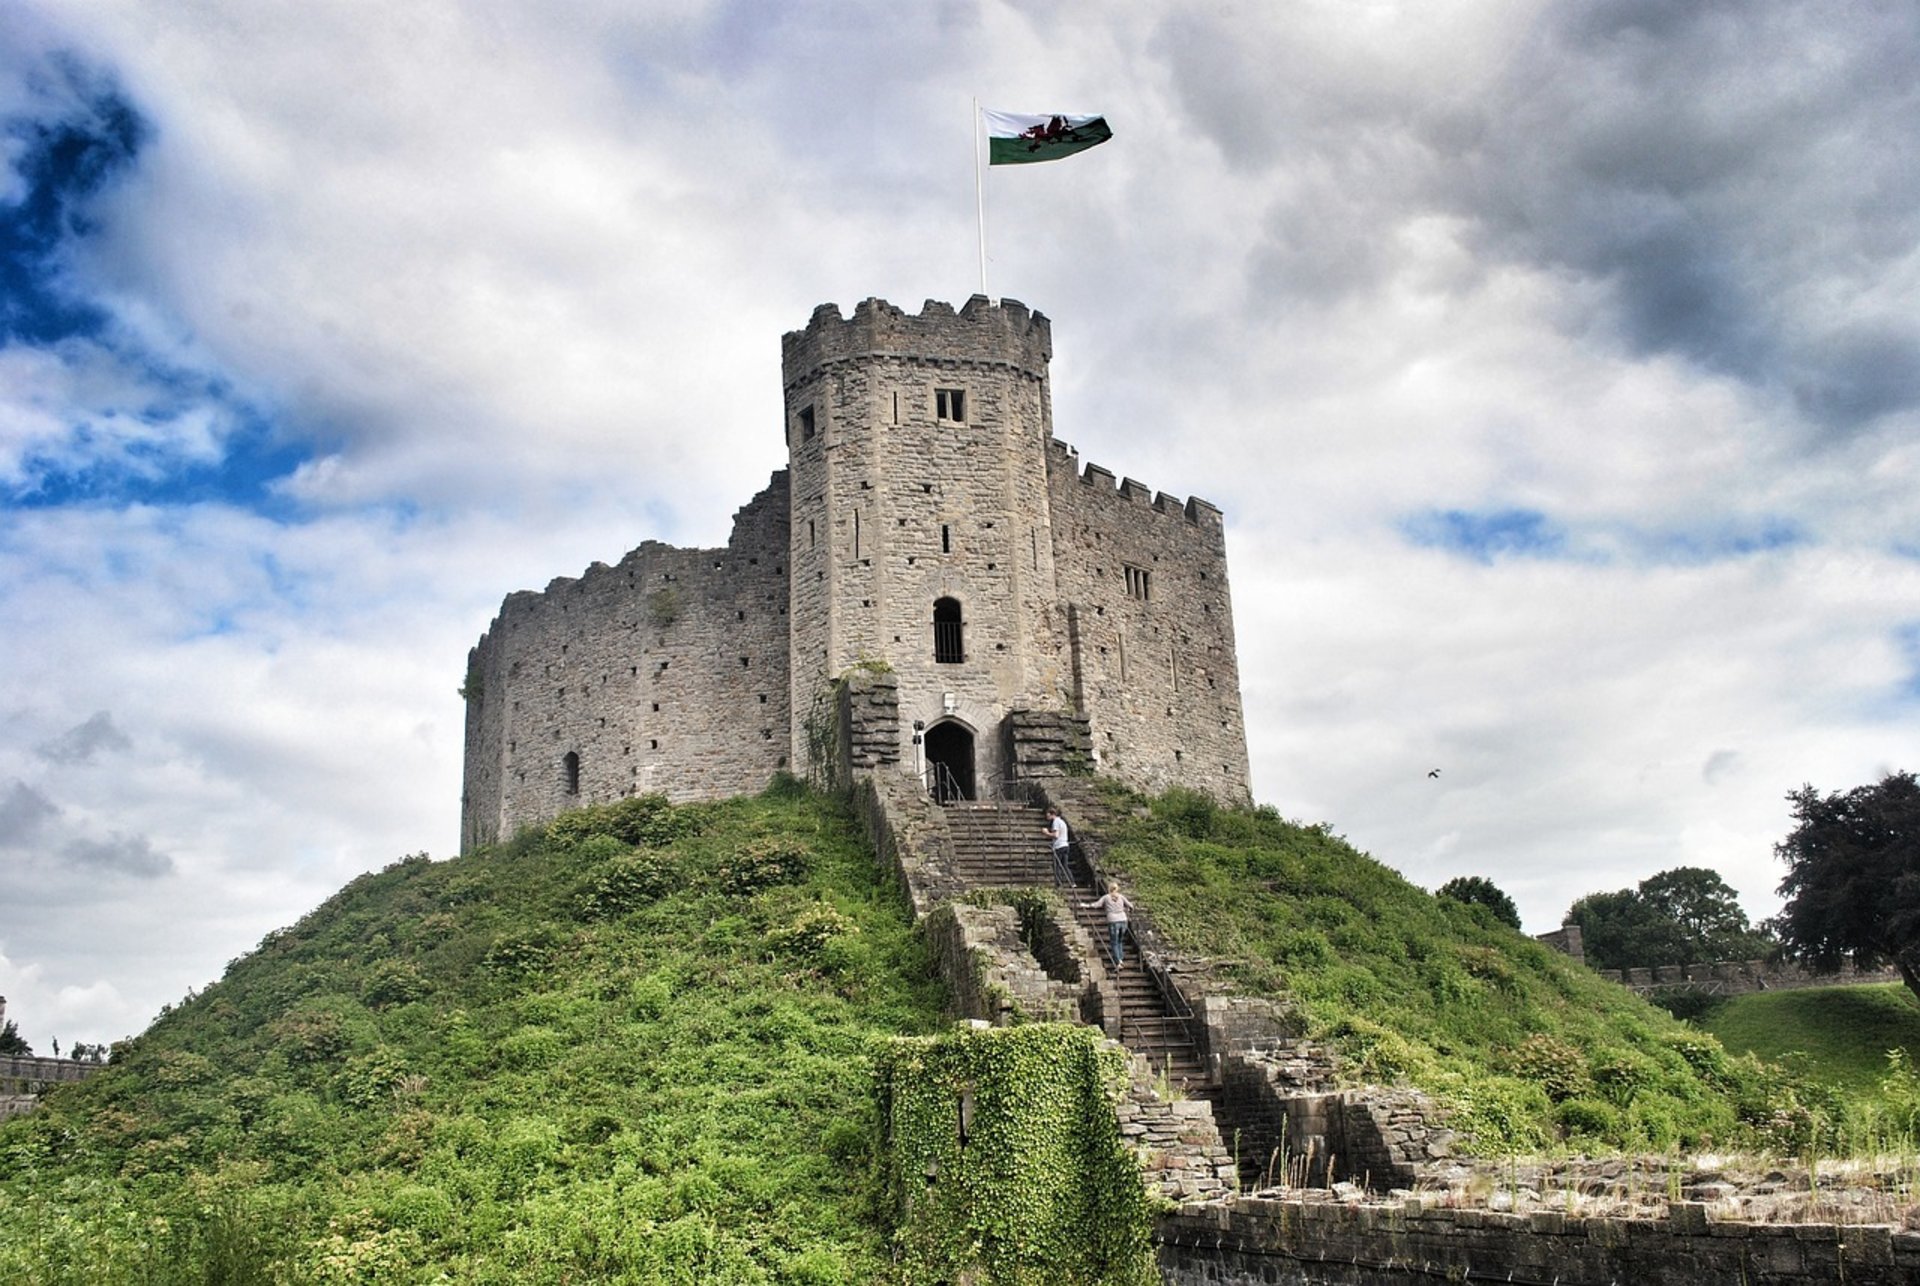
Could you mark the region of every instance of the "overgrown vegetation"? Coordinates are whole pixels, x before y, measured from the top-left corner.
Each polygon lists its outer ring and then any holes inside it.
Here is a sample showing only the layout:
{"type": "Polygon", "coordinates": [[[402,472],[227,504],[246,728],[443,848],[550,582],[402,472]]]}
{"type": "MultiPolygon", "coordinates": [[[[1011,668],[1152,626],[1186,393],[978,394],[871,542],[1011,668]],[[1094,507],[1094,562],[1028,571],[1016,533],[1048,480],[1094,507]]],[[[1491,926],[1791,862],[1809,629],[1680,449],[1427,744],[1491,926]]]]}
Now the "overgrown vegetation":
{"type": "Polygon", "coordinates": [[[896,1042],[882,1059],[879,1081],[884,1124],[889,1134],[886,1201],[901,1226],[896,1279],[903,1286],[927,1286],[971,1279],[1003,1286],[1144,1286],[1158,1280],[1149,1243],[1152,1211],[1137,1162],[1122,1144],[1112,1103],[1126,1085],[1126,1066],[1118,1051],[1101,1048],[1096,1030],[1046,1024],[979,1031],[957,1031],[931,1040],[896,1042]]]}
{"type": "Polygon", "coordinates": [[[36,1282],[842,1283],[880,1279],[888,1256],[875,1211],[873,1057],[890,1037],[935,1030],[944,1001],[902,913],[839,809],[786,781],[760,798],[678,808],[650,798],[572,814],[496,850],[444,863],[414,857],[360,880],[229,968],[221,982],[166,1013],[93,1081],[50,1094],[40,1111],[0,1130],[0,1280],[36,1282]]]}
{"type": "Polygon", "coordinates": [[[1152,802],[1119,796],[1107,860],[1128,875],[1159,927],[1185,950],[1211,958],[1240,987],[1288,999],[1311,1034],[1344,1052],[1353,1079],[1417,1084],[1449,1106],[1469,1148],[1489,1155],[1555,1148],[1654,1150],[1715,1144],[1797,1149],[1838,1127],[1833,1095],[1748,1057],[1731,1056],[1715,1041],[1510,928],[1485,907],[1431,896],[1322,827],[1287,822],[1270,809],[1230,811],[1192,792],[1173,791],[1152,802]]]}

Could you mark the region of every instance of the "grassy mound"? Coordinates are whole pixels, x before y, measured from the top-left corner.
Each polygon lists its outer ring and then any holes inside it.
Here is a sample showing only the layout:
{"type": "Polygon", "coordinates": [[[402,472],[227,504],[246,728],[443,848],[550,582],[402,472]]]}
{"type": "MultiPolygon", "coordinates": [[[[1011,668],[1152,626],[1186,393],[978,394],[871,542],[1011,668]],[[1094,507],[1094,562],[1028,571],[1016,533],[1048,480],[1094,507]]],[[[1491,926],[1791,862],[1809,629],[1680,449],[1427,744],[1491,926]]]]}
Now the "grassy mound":
{"type": "Polygon", "coordinates": [[[1891,984],[1765,992],[1729,998],[1703,1010],[1693,1022],[1716,1037],[1730,1050],[1796,1065],[1810,1076],[1831,1082],[1857,1096],[1881,1096],[1890,1070],[1889,1054],[1899,1050],[1910,1056],[1920,1052],[1920,1007],[1902,985],[1891,984]]]}
{"type": "Polygon", "coordinates": [[[442,863],[412,858],[359,880],[160,1019],[93,1081],[50,1095],[40,1111],[0,1129],[0,1281],[859,1283],[879,1277],[886,1255],[873,1207],[873,1052],[885,1037],[936,1030],[943,1002],[920,944],[842,812],[791,788],[753,799],[671,809],[656,799],[585,811],[501,849],[442,863]]]}
{"type": "Polygon", "coordinates": [[[1270,809],[1228,811],[1190,792],[1173,791],[1153,802],[1117,795],[1107,860],[1127,876],[1160,929],[1184,950],[1212,958],[1242,990],[1288,998],[1311,1034],[1342,1050],[1355,1080],[1419,1085],[1449,1106],[1471,1149],[1490,1155],[1564,1147],[1592,1150],[1722,1146],[1800,1147],[1821,1127],[1816,1095],[1778,1070],[1726,1052],[1720,1043],[1497,921],[1485,908],[1433,897],[1321,827],[1286,822],[1270,809]]]}

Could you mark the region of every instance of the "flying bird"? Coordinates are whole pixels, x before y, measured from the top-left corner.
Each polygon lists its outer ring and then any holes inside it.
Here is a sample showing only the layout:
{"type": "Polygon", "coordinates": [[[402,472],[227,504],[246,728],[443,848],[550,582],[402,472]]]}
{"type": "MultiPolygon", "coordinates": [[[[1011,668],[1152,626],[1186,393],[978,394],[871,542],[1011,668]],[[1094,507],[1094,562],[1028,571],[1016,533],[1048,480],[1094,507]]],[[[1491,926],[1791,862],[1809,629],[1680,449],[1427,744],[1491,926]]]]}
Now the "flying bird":
{"type": "Polygon", "coordinates": [[[1437,779],[1441,774],[1441,770],[1437,768],[1433,768],[1427,775],[1430,779],[1437,779]]]}

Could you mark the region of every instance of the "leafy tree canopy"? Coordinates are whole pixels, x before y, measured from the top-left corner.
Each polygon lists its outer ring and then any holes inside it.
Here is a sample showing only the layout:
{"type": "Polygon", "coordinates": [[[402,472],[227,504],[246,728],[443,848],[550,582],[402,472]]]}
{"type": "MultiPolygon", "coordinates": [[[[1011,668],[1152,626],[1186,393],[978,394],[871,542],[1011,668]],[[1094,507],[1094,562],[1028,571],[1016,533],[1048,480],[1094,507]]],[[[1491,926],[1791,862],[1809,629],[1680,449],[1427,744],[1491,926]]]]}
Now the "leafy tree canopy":
{"type": "Polygon", "coordinates": [[[1698,867],[1676,867],[1647,878],[1635,889],[1591,894],[1576,901],[1567,913],[1566,922],[1580,925],[1586,958],[1595,968],[1618,969],[1751,958],[1768,954],[1775,945],[1770,936],[1752,926],[1737,900],[1736,892],[1714,871],[1698,867]]]}
{"type": "Polygon", "coordinates": [[[1438,897],[1484,907],[1498,920],[1517,930],[1521,928],[1520,916],[1512,899],[1490,880],[1479,876],[1454,877],[1437,890],[1438,897]]]}
{"type": "Polygon", "coordinates": [[[1920,997],[1920,785],[1911,772],[1895,772],[1873,785],[1824,796],[1809,785],[1789,794],[1796,828],[1774,850],[1789,868],[1777,890],[1788,902],[1771,924],[1788,953],[1817,967],[1831,967],[1850,957],[1862,963],[1890,962],[1899,970],[1908,989],[1920,997]]]}
{"type": "Polygon", "coordinates": [[[15,1022],[9,1019],[0,1029],[0,1056],[28,1057],[32,1055],[32,1050],[29,1044],[19,1033],[15,1022]]]}

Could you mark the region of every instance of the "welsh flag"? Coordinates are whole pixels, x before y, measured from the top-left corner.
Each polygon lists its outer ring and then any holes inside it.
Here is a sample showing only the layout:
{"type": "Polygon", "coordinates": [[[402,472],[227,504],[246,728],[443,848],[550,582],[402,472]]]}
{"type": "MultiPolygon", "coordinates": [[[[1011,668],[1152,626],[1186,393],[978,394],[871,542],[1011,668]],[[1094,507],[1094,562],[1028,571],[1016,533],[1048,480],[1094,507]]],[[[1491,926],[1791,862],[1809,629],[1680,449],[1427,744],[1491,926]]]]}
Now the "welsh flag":
{"type": "Polygon", "coordinates": [[[1017,164],[1056,160],[1093,147],[1111,138],[1111,131],[1103,116],[1069,115],[1030,115],[983,110],[989,138],[990,165],[1017,164]]]}

